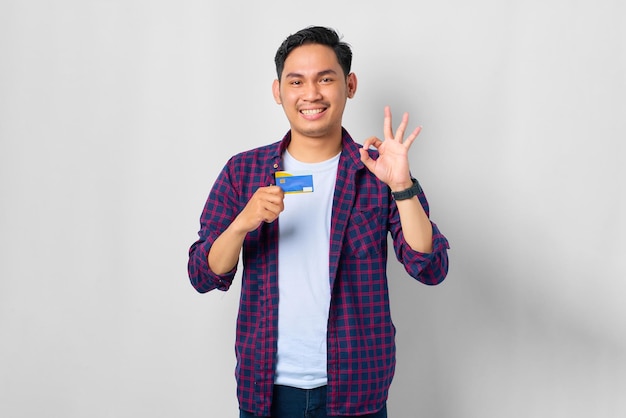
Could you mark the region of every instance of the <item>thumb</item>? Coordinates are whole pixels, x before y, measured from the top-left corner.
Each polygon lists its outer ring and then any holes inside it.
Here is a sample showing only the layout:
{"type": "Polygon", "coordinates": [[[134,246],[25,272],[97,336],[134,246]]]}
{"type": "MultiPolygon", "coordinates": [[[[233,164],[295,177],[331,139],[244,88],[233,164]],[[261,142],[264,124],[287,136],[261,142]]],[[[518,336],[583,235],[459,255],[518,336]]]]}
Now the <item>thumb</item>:
{"type": "Polygon", "coordinates": [[[362,147],[359,151],[361,155],[361,160],[366,167],[367,168],[372,172],[375,165],[375,160],[372,159],[369,154],[367,150],[363,148],[362,147]]]}

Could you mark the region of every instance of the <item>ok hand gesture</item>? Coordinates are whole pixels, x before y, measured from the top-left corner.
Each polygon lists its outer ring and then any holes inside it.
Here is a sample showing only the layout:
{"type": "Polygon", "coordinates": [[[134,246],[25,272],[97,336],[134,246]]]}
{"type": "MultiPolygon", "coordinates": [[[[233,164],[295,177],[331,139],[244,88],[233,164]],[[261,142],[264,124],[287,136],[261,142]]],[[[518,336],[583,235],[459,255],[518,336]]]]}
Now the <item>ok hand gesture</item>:
{"type": "Polygon", "coordinates": [[[363,147],[360,151],[361,155],[361,160],[368,169],[391,188],[392,191],[398,191],[406,189],[411,186],[410,170],[408,156],[408,150],[421,131],[421,126],[417,127],[405,140],[404,137],[408,122],[408,113],[404,114],[401,122],[394,135],[392,128],[392,120],[390,106],[385,106],[384,129],[385,141],[373,136],[369,138],[364,142],[363,147]],[[375,160],[370,157],[366,150],[371,146],[378,150],[379,154],[378,158],[375,160]]]}

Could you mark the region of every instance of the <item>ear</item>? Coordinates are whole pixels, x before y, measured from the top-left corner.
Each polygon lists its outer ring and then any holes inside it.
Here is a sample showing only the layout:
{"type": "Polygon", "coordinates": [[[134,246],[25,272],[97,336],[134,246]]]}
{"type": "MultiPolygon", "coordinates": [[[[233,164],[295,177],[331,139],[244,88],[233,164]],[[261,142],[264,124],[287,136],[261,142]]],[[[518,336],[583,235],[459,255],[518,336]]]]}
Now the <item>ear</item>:
{"type": "Polygon", "coordinates": [[[347,77],[347,97],[349,98],[353,98],[356,92],[357,88],[357,84],[358,84],[356,75],[354,73],[350,73],[347,77]]]}
{"type": "Polygon", "coordinates": [[[282,101],[280,95],[280,83],[278,79],[275,79],[272,86],[272,90],[274,98],[277,104],[281,105],[282,101]]]}

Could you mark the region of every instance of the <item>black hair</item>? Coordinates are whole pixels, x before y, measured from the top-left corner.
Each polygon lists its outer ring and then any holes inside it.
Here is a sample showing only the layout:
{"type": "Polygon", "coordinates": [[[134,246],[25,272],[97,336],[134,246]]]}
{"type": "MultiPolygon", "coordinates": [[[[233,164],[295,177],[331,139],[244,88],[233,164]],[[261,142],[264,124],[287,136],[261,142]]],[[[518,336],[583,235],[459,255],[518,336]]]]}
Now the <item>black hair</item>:
{"type": "Polygon", "coordinates": [[[278,79],[280,80],[284,68],[284,64],[287,57],[295,48],[307,44],[316,44],[325,45],[333,49],[341,66],[345,76],[349,75],[351,68],[352,56],[352,52],[349,44],[341,41],[337,32],[330,28],[319,26],[310,26],[288,36],[283,42],[278,49],[275,56],[275,62],[278,79]]]}

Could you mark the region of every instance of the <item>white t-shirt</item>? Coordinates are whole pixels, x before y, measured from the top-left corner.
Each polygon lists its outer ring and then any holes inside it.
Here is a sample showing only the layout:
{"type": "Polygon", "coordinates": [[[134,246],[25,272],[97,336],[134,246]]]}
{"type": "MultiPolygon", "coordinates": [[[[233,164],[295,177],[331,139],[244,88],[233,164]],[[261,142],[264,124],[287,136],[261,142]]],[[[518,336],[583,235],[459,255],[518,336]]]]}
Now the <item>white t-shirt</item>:
{"type": "Polygon", "coordinates": [[[284,202],[285,210],[279,215],[279,256],[278,260],[279,302],[277,368],[275,383],[309,390],[327,384],[327,325],[330,302],[329,257],[330,230],[333,198],[337,171],[340,154],[329,160],[319,163],[303,163],[296,160],[285,151],[284,160],[284,170],[293,173],[308,173],[313,175],[313,193],[286,194],[284,202]]]}

